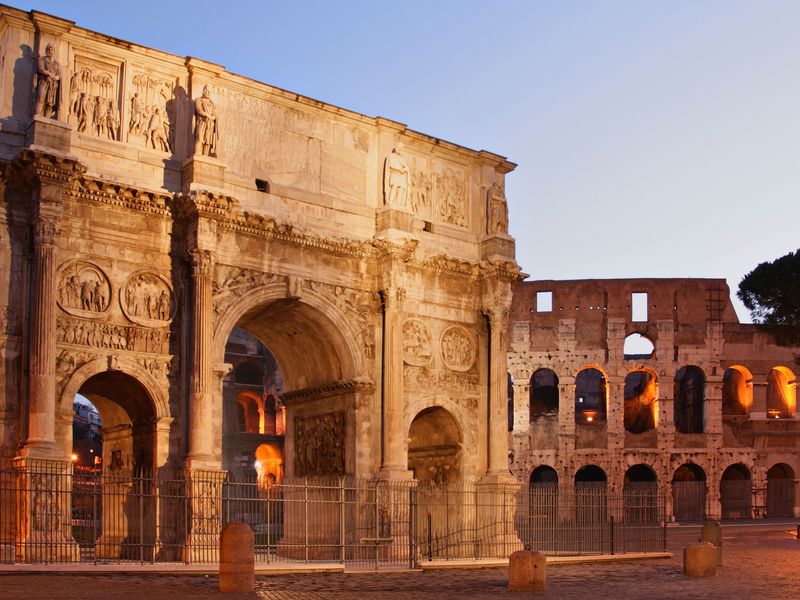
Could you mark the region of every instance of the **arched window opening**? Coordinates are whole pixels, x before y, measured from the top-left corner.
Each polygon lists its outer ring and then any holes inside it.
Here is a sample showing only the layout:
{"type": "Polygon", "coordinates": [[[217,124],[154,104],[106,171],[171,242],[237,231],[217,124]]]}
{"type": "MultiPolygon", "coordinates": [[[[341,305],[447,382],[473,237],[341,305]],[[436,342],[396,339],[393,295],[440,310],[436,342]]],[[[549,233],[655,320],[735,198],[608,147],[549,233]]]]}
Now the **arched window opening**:
{"type": "Polygon", "coordinates": [[[720,498],[722,510],[722,519],[748,519],[752,517],[752,481],[749,469],[744,465],[740,463],[729,466],[722,475],[720,483],[720,498]]]}
{"type": "Polygon", "coordinates": [[[592,423],[605,422],[606,418],[607,394],[606,378],[602,372],[594,368],[586,368],[581,371],[576,378],[575,387],[575,420],[579,423],[592,423]]]}
{"type": "Polygon", "coordinates": [[[283,452],[277,445],[266,443],[258,446],[255,451],[255,458],[254,467],[256,471],[259,487],[264,488],[268,488],[275,485],[280,484],[283,479],[284,470],[283,461],[283,452]]]}
{"type": "Polygon", "coordinates": [[[723,376],[722,395],[722,417],[746,415],[748,414],[752,405],[752,377],[748,371],[742,367],[735,366],[726,369],[723,376]]]}
{"type": "Polygon", "coordinates": [[[559,480],[558,475],[555,469],[546,465],[540,465],[532,471],[530,478],[530,486],[532,487],[539,484],[550,485],[557,485],[559,480]]]}
{"type": "Polygon", "coordinates": [[[673,474],[672,483],[673,515],[676,521],[683,522],[693,522],[705,520],[706,514],[706,475],[701,467],[691,462],[680,466],[673,474]]]}
{"type": "Polygon", "coordinates": [[[793,517],[795,498],[794,470],[787,464],[779,463],[770,468],[767,475],[766,517],[793,517]]]}
{"type": "Polygon", "coordinates": [[[508,373],[507,378],[507,423],[509,432],[513,431],[514,427],[514,383],[512,373],[508,373]]]}
{"type": "Polygon", "coordinates": [[[789,418],[794,415],[796,407],[796,382],[794,374],[788,369],[784,367],[776,367],[771,370],[767,378],[767,416],[770,418],[789,418]]]}
{"type": "Polygon", "coordinates": [[[654,358],[655,348],[653,342],[646,337],[638,333],[634,333],[627,336],[624,341],[623,350],[624,360],[646,360],[654,358]]]}
{"type": "Polygon", "coordinates": [[[533,421],[541,417],[557,415],[559,408],[559,381],[555,372],[549,369],[544,368],[536,370],[530,379],[530,420],[533,421]]]}
{"type": "Polygon", "coordinates": [[[657,385],[655,373],[648,370],[638,370],[630,373],[626,376],[624,386],[624,425],[627,432],[638,434],[651,430],[656,427],[657,413],[657,385]]]}
{"type": "Polygon", "coordinates": [[[674,397],[674,420],[676,429],[679,433],[690,434],[704,433],[705,375],[701,369],[695,366],[688,366],[680,369],[675,376],[674,397]]]}
{"type": "Polygon", "coordinates": [[[637,464],[629,468],[624,475],[623,496],[624,519],[626,523],[653,524],[658,523],[658,485],[656,473],[648,466],[644,464],[637,464]]]}

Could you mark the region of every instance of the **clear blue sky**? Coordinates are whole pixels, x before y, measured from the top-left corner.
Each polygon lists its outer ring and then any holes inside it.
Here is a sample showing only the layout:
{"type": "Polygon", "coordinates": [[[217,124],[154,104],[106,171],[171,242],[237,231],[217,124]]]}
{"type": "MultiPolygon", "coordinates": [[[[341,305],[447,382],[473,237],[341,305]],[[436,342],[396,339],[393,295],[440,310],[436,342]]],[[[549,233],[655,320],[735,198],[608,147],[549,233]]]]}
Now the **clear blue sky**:
{"type": "Polygon", "coordinates": [[[507,182],[512,235],[517,239],[517,260],[533,278],[676,277],[726,277],[734,292],[742,276],[763,260],[776,258],[800,246],[800,0],[524,1],[483,0],[325,1],[51,1],[11,3],[26,10],[34,8],[76,21],[80,26],[180,55],[191,55],[224,65],[230,71],[370,115],[380,115],[406,123],[409,127],[473,148],[497,151],[520,165],[507,182]]]}

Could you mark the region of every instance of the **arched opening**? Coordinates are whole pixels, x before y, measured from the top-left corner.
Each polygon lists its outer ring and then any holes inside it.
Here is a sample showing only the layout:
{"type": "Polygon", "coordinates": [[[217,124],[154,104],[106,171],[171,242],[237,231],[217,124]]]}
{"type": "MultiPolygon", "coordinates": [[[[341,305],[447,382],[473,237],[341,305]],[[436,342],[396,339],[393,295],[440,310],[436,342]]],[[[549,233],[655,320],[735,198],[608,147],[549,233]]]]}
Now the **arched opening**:
{"type": "MultiPolygon", "coordinates": [[[[222,427],[216,431],[223,438],[222,463],[234,477],[255,477],[255,449],[262,444],[271,444],[283,450],[284,459],[284,478],[356,474],[355,438],[346,436],[347,416],[354,414],[359,388],[356,378],[360,359],[371,339],[362,339],[350,330],[355,325],[343,317],[336,305],[327,297],[327,287],[303,287],[303,299],[285,298],[285,286],[268,286],[254,292],[226,311],[217,331],[217,364],[228,363],[233,365],[233,373],[226,378],[223,387],[222,427]],[[257,433],[252,425],[253,405],[245,413],[245,426],[243,430],[237,426],[237,405],[243,394],[254,399],[259,416],[257,433]],[[219,352],[224,338],[224,356],[219,352]]],[[[357,308],[365,295],[342,289],[340,303],[357,308]]]]}
{"type": "Polygon", "coordinates": [[[607,384],[605,376],[599,369],[590,367],[582,370],[578,373],[575,383],[575,422],[588,424],[595,423],[604,423],[606,419],[607,401],[607,384]]]}
{"type": "Polygon", "coordinates": [[[153,496],[142,492],[152,484],[156,442],[155,415],[154,403],[144,386],[131,375],[117,370],[98,373],[88,378],[80,387],[74,403],[72,459],[75,465],[72,483],[72,535],[79,545],[97,558],[123,559],[128,558],[151,560],[153,556],[156,528],[153,496]]]}
{"type": "Polygon", "coordinates": [[[559,521],[559,506],[558,502],[559,492],[559,478],[555,469],[546,465],[540,465],[533,470],[529,478],[528,503],[528,521],[526,525],[520,532],[522,539],[532,547],[541,548],[553,548],[557,547],[558,538],[556,525],[559,521]]]}
{"type": "Polygon", "coordinates": [[[530,396],[529,400],[530,408],[530,420],[533,421],[541,417],[552,416],[557,416],[559,409],[559,381],[555,372],[550,369],[542,368],[534,372],[530,380],[530,396]]]}
{"type": "Polygon", "coordinates": [[[634,333],[627,336],[624,341],[623,350],[624,360],[646,360],[654,358],[655,348],[653,342],[648,338],[638,333],[634,333]]]}
{"type": "Polygon", "coordinates": [[[656,375],[652,370],[640,369],[631,372],[626,376],[624,384],[624,425],[627,432],[639,434],[655,429],[657,420],[657,380],[656,375]]]}
{"type": "Polygon", "coordinates": [[[796,379],[792,371],[784,367],[775,367],[769,373],[767,379],[767,414],[769,418],[789,418],[794,416],[796,407],[796,379]]]}
{"type": "Polygon", "coordinates": [[[234,328],[226,345],[225,361],[233,366],[232,373],[223,383],[222,423],[222,466],[230,473],[233,480],[241,482],[257,479],[259,483],[263,482],[267,472],[258,468],[258,447],[273,448],[280,456],[281,471],[276,480],[283,480],[283,465],[284,437],[276,432],[282,429],[279,395],[283,390],[283,378],[276,360],[260,340],[243,329],[234,328]]]}
{"type": "Polygon", "coordinates": [[[658,483],[656,473],[648,465],[638,464],[630,467],[624,475],[623,496],[624,519],[626,523],[647,524],[658,523],[658,483]]]}
{"type": "Polygon", "coordinates": [[[705,376],[701,368],[694,366],[687,366],[678,370],[675,377],[674,396],[674,421],[676,429],[679,433],[690,434],[704,433],[705,376]]]}
{"type": "Polygon", "coordinates": [[[677,521],[684,522],[705,520],[706,514],[706,474],[700,466],[693,463],[686,463],[677,468],[673,475],[672,482],[673,518],[677,521]]]}
{"type": "Polygon", "coordinates": [[[795,493],[794,471],[788,464],[779,463],[770,468],[767,473],[766,517],[794,517],[795,493]]]}
{"type": "Polygon", "coordinates": [[[265,443],[258,446],[255,451],[255,460],[254,467],[257,473],[259,486],[261,488],[267,488],[281,483],[283,479],[283,453],[280,447],[273,444],[265,443]]]}
{"type": "Polygon", "coordinates": [[[733,366],[726,369],[723,376],[722,395],[722,413],[723,417],[729,417],[745,415],[749,414],[753,398],[752,376],[746,368],[739,366],[733,366]]]}
{"type": "Polygon", "coordinates": [[[421,411],[413,420],[409,430],[408,467],[420,484],[433,484],[439,486],[459,482],[461,478],[461,434],[457,422],[449,412],[441,407],[431,407],[421,411]]]}
{"type": "Polygon", "coordinates": [[[574,479],[575,499],[575,512],[576,525],[587,540],[587,546],[595,550],[600,550],[603,546],[604,532],[607,522],[608,513],[607,508],[607,475],[601,468],[595,465],[587,465],[577,471],[574,479]]]}
{"type": "Polygon", "coordinates": [[[512,374],[508,372],[507,377],[507,424],[509,432],[513,431],[514,427],[514,383],[512,374]]]}
{"type": "Polygon", "coordinates": [[[729,466],[722,475],[720,483],[720,497],[723,519],[748,519],[752,517],[752,481],[749,469],[744,465],[740,463],[729,466]]]}

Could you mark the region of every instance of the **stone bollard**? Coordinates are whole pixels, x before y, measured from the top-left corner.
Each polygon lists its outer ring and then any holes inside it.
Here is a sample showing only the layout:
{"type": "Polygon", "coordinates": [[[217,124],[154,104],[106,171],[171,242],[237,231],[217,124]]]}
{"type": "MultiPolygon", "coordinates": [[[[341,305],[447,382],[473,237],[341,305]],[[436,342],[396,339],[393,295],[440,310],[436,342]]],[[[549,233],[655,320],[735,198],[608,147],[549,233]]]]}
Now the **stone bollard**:
{"type": "Polygon", "coordinates": [[[696,543],[687,545],[684,549],[684,574],[691,577],[708,577],[716,574],[717,560],[717,549],[712,543],[706,542],[698,542],[696,543]]]}
{"type": "Polygon", "coordinates": [[[707,520],[704,524],[701,530],[701,534],[699,540],[701,542],[708,542],[714,545],[717,551],[717,566],[722,566],[722,528],[719,522],[714,520],[707,520]]]}
{"type": "Polygon", "coordinates": [[[220,537],[219,586],[221,592],[254,592],[254,536],[250,527],[246,523],[230,522],[223,530],[220,537]]]}
{"type": "Polygon", "coordinates": [[[511,554],[509,561],[509,576],[508,589],[511,591],[542,591],[546,590],[546,559],[544,554],[527,550],[520,550],[511,554]]]}

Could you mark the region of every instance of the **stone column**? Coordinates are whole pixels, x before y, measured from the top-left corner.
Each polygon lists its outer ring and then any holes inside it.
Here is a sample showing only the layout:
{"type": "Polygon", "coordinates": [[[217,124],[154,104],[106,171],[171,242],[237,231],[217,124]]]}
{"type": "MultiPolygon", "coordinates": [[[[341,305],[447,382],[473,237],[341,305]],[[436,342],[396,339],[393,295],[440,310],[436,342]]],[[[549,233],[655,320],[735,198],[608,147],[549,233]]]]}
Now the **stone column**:
{"type": "Polygon", "coordinates": [[[403,351],[402,308],[406,291],[401,288],[393,288],[384,292],[384,317],[385,321],[384,362],[382,429],[382,461],[379,475],[382,477],[407,478],[409,475],[405,450],[405,440],[408,433],[405,428],[403,420],[404,393],[403,376],[403,351]]]}
{"type": "Polygon", "coordinates": [[[213,324],[212,287],[213,255],[209,250],[195,249],[190,251],[192,279],[192,306],[191,327],[192,337],[190,386],[189,390],[188,427],[189,450],[187,459],[192,467],[209,463],[213,459],[212,372],[212,330],[213,324]]]}
{"type": "Polygon", "coordinates": [[[52,457],[56,451],[55,436],[55,364],[56,350],[55,283],[55,239],[58,234],[58,218],[39,214],[34,225],[34,271],[30,323],[29,366],[29,396],[28,435],[23,454],[27,456],[52,457]]]}
{"type": "Polygon", "coordinates": [[[487,400],[489,404],[489,432],[487,466],[487,475],[501,479],[509,479],[508,464],[508,454],[507,409],[508,400],[507,387],[508,368],[507,357],[507,344],[508,312],[504,310],[488,310],[484,312],[488,319],[490,330],[489,344],[490,348],[489,381],[489,396],[487,400]]]}

